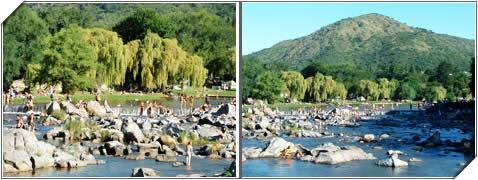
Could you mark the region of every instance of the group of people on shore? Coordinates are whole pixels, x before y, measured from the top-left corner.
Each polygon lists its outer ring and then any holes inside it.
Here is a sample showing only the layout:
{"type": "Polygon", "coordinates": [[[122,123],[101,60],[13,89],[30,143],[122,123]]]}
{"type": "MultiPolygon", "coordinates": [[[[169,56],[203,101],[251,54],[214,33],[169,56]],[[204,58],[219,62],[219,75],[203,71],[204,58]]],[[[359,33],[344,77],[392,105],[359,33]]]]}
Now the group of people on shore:
{"type": "Polygon", "coordinates": [[[298,160],[300,160],[301,157],[304,156],[302,152],[298,150],[296,150],[295,154],[292,150],[291,146],[286,147],[288,148],[283,149],[280,153],[280,157],[283,158],[289,159],[296,158],[298,160]]]}
{"type": "Polygon", "coordinates": [[[143,116],[145,112],[146,112],[149,117],[155,116],[158,115],[165,115],[171,114],[171,110],[167,107],[161,104],[162,103],[157,103],[156,101],[152,102],[148,100],[145,103],[141,101],[140,104],[139,115],[142,116],[143,116]]]}

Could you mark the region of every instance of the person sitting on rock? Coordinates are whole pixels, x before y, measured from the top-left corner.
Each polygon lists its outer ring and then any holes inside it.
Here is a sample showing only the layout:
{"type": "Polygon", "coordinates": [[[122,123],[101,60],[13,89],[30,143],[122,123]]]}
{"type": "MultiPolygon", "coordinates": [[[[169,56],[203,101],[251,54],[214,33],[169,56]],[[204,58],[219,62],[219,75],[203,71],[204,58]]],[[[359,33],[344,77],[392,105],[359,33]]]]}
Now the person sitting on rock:
{"type": "Polygon", "coordinates": [[[21,116],[17,115],[16,118],[17,121],[16,128],[21,128],[19,129],[23,128],[24,123],[22,118],[19,117],[21,116]]]}
{"type": "Polygon", "coordinates": [[[99,93],[96,93],[96,94],[95,98],[97,102],[100,102],[101,100],[99,93]]]}
{"type": "Polygon", "coordinates": [[[297,150],[294,156],[296,156],[294,157],[298,160],[303,156],[302,152],[301,152],[298,150],[297,150]]]}
{"type": "Polygon", "coordinates": [[[292,150],[290,146],[287,147],[287,148],[281,151],[281,157],[283,157],[287,158],[291,156],[292,150]]]}
{"type": "Polygon", "coordinates": [[[228,133],[228,131],[224,126],[221,131],[222,133],[219,135],[223,141],[225,139],[228,133]]]}

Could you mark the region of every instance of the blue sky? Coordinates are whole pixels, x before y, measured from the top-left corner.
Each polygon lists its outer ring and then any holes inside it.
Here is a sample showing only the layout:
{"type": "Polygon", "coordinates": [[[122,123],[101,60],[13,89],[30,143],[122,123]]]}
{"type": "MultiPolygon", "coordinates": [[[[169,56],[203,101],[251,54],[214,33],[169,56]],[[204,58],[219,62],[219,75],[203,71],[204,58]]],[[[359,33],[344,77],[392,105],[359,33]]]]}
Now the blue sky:
{"type": "Polygon", "coordinates": [[[305,36],[327,25],[345,18],[358,16],[370,13],[377,13],[385,15],[410,26],[424,28],[432,31],[438,33],[451,35],[469,39],[475,39],[475,3],[243,3],[242,14],[242,51],[244,55],[252,53],[271,46],[281,41],[305,36]]]}

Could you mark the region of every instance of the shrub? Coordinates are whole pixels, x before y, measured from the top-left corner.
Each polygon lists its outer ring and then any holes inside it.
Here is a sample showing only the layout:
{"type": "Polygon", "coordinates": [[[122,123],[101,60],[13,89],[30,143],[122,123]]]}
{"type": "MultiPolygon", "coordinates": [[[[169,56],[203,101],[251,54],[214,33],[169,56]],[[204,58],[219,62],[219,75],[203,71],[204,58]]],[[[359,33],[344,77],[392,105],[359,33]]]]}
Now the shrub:
{"type": "Polygon", "coordinates": [[[115,132],[105,131],[100,131],[101,139],[103,142],[111,139],[111,138],[114,133],[115,132]]]}
{"type": "Polygon", "coordinates": [[[67,115],[66,112],[65,112],[62,110],[56,110],[52,112],[52,116],[57,119],[62,121],[66,120],[67,115]]]}
{"type": "Polygon", "coordinates": [[[81,140],[81,134],[85,132],[83,129],[86,126],[80,121],[82,120],[74,119],[70,119],[66,121],[64,125],[64,129],[69,131],[74,140],[81,140]]]}

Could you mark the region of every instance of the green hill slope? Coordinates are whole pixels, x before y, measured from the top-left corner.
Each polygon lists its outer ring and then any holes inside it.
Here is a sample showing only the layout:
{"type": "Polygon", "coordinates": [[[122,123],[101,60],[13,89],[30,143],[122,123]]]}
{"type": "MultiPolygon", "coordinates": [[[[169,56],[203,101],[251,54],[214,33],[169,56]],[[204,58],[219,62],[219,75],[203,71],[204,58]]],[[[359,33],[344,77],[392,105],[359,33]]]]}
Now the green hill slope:
{"type": "Polygon", "coordinates": [[[389,66],[391,64],[400,64],[408,68],[414,68],[417,70],[423,70],[436,67],[440,62],[445,61],[452,63],[462,70],[468,70],[470,66],[470,59],[474,54],[474,40],[465,39],[452,36],[434,33],[431,31],[419,28],[410,27],[405,24],[379,14],[368,14],[356,17],[344,19],[329,25],[307,36],[291,40],[283,41],[269,48],[247,55],[246,58],[255,59],[261,62],[277,62],[290,64],[290,68],[294,70],[299,70],[310,64],[316,60],[326,64],[341,63],[347,62],[363,66],[372,71],[389,66]]]}

